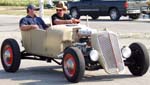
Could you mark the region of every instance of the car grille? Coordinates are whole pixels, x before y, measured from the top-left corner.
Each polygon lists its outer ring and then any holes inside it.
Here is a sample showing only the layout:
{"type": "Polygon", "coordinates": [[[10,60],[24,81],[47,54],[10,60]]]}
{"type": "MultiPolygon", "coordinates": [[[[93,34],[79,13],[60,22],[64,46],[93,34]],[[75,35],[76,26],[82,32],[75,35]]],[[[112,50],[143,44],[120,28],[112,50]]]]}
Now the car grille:
{"type": "Polygon", "coordinates": [[[110,32],[104,31],[105,32],[100,32],[97,36],[97,46],[94,47],[99,49],[96,49],[99,51],[100,57],[100,61],[103,65],[104,68],[106,72],[113,74],[114,74],[118,73],[124,69],[124,64],[123,62],[121,53],[118,41],[117,36],[116,34],[110,32]]]}

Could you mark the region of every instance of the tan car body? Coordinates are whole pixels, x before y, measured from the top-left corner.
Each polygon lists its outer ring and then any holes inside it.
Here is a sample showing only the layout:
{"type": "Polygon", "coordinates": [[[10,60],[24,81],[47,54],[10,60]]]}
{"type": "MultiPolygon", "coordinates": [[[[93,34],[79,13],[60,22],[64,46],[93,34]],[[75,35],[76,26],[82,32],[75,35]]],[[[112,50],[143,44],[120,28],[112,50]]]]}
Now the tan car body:
{"type": "MultiPolygon", "coordinates": [[[[77,43],[80,37],[83,37],[76,33],[77,29],[81,29],[83,27],[79,25],[55,25],[50,28],[46,30],[38,30],[22,31],[22,35],[23,47],[24,47],[26,52],[29,53],[36,55],[43,56],[44,56],[57,59],[59,54],[63,53],[64,49],[67,47],[72,46],[76,41],[77,43]]],[[[112,33],[111,35],[117,39],[115,41],[115,42],[110,41],[110,44],[112,43],[115,43],[114,45],[112,44],[113,48],[110,46],[108,48],[107,42],[106,44],[102,42],[103,43],[99,43],[99,40],[97,39],[99,36],[103,36],[101,37],[108,40],[108,43],[110,39],[109,38],[110,34],[108,37],[107,34],[108,33],[109,35],[109,32],[105,32],[101,32],[102,35],[98,34],[100,33],[95,33],[91,35],[91,41],[92,47],[98,51],[99,53],[99,62],[105,69],[106,72],[111,73],[118,73],[124,69],[124,64],[122,59],[121,52],[119,46],[118,40],[116,35],[112,33]],[[115,64],[116,61],[114,57],[114,60],[112,56],[113,55],[106,55],[108,54],[106,50],[106,52],[104,55],[104,52],[103,47],[110,50],[107,50],[109,51],[116,49],[116,54],[114,55],[117,55],[120,61],[119,62],[118,67],[112,68],[111,68],[107,65],[115,64]],[[107,61],[110,59],[107,59],[108,57],[103,57],[105,56],[109,56],[111,59],[112,57],[112,62],[110,63],[107,61]]]]}
{"type": "Polygon", "coordinates": [[[148,70],[149,66],[149,56],[147,50],[147,49],[143,44],[139,43],[132,43],[129,47],[125,46],[121,47],[120,49],[118,38],[116,33],[108,31],[98,31],[83,25],[77,24],[66,24],[64,25],[59,25],[51,26],[49,29],[45,30],[36,29],[28,31],[23,31],[21,32],[22,36],[22,44],[24,48],[24,50],[20,52],[20,48],[16,40],[10,38],[5,40],[2,44],[1,49],[1,57],[3,68],[4,68],[6,72],[13,72],[13,73],[17,71],[20,65],[21,59],[41,60],[49,62],[53,61],[62,66],[64,74],[67,80],[74,83],[79,82],[82,78],[84,74],[85,70],[93,70],[104,69],[107,73],[111,74],[115,74],[122,73],[127,65],[129,69],[132,74],[136,76],[141,76],[145,74],[148,70]],[[57,61],[57,59],[61,60],[62,61],[57,61]]]}
{"type": "Polygon", "coordinates": [[[57,55],[62,52],[63,52],[63,50],[73,42],[77,39],[76,38],[75,35],[76,37],[75,29],[79,29],[80,28],[75,26],[74,28],[68,26],[68,27],[65,25],[58,25],[54,26],[46,30],[36,30],[24,31],[20,32],[22,33],[22,37],[23,45],[25,48],[26,52],[38,55],[50,57],[57,58],[57,55]]]}

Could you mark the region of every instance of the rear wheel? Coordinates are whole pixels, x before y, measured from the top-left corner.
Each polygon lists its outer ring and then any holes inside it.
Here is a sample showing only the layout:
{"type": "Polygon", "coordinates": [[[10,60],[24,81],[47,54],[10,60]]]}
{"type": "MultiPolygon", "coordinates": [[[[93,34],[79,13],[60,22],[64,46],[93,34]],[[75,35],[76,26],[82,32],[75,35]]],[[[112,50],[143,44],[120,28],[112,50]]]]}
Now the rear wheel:
{"type": "Polygon", "coordinates": [[[132,51],[131,57],[130,57],[126,60],[132,64],[128,65],[128,67],[131,73],[135,76],[141,76],[145,74],[148,70],[149,66],[149,56],[146,48],[143,44],[139,43],[133,43],[129,46],[131,49],[131,53],[132,51]]]}
{"type": "Polygon", "coordinates": [[[111,20],[116,21],[118,21],[119,20],[121,16],[119,12],[116,8],[112,8],[111,10],[110,8],[109,15],[111,19],[111,20]]]}
{"type": "Polygon", "coordinates": [[[72,8],[70,11],[71,16],[74,18],[79,19],[80,17],[80,15],[77,8],[72,8]]]}
{"type": "Polygon", "coordinates": [[[18,69],[20,65],[21,59],[21,55],[19,46],[17,42],[15,41],[17,40],[11,39],[7,39],[2,43],[1,52],[1,60],[3,67],[4,68],[6,72],[16,72],[18,69]]]}
{"type": "Polygon", "coordinates": [[[84,58],[82,53],[78,48],[74,47],[69,47],[71,48],[67,48],[64,53],[63,62],[63,70],[64,74],[68,81],[73,82],[75,83],[80,81],[82,78],[84,74],[85,70],[85,63],[84,58]]]}

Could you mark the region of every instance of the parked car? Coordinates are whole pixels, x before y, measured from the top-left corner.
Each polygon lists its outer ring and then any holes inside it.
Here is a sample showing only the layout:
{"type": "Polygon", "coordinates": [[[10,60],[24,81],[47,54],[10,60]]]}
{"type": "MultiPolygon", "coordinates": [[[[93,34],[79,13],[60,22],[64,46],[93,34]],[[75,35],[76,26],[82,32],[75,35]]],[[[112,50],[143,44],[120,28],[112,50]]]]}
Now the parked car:
{"type": "Polygon", "coordinates": [[[149,14],[150,16],[150,0],[147,0],[146,5],[143,5],[141,8],[142,13],[145,14],[149,14]]]}
{"type": "Polygon", "coordinates": [[[97,32],[97,31],[85,26],[81,25],[72,24],[70,25],[66,24],[68,25],[59,25],[51,26],[49,29],[45,30],[38,30],[36,29],[28,31],[23,31],[21,32],[22,36],[22,46],[24,47],[24,51],[20,51],[20,48],[18,44],[15,39],[13,39],[9,38],[4,40],[1,47],[1,60],[3,67],[6,72],[10,72],[12,73],[16,72],[19,68],[21,61],[21,59],[26,59],[41,60],[49,62],[53,61],[60,65],[62,65],[63,71],[64,74],[67,80],[71,82],[79,82],[82,78],[84,75],[85,70],[93,70],[104,69],[107,73],[112,74],[118,74],[124,70],[126,65],[128,67],[131,73],[135,76],[141,76],[145,74],[148,70],[149,66],[149,56],[146,47],[141,43],[137,42],[133,43],[128,46],[126,46],[120,47],[119,41],[117,35],[115,33],[107,31],[101,31],[97,32]],[[59,62],[56,60],[59,59],[63,61],[59,62]]]}
{"type": "Polygon", "coordinates": [[[91,19],[96,19],[100,16],[110,16],[111,20],[115,21],[120,19],[121,16],[127,16],[127,14],[130,18],[135,19],[139,18],[139,17],[141,13],[141,6],[145,5],[146,4],[146,0],[76,0],[74,1],[69,1],[68,4],[68,8],[70,12],[71,15],[75,18],[80,18],[80,16],[87,15],[91,16],[93,18],[91,19]]]}

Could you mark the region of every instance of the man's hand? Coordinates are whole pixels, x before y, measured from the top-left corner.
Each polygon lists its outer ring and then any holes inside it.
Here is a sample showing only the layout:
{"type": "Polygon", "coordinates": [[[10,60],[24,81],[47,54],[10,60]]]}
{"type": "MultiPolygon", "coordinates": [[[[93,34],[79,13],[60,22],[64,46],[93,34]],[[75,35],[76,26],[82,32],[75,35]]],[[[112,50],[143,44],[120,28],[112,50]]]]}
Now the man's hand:
{"type": "Polygon", "coordinates": [[[76,24],[80,23],[80,20],[78,19],[72,19],[72,23],[76,24]]]}

